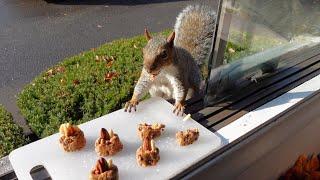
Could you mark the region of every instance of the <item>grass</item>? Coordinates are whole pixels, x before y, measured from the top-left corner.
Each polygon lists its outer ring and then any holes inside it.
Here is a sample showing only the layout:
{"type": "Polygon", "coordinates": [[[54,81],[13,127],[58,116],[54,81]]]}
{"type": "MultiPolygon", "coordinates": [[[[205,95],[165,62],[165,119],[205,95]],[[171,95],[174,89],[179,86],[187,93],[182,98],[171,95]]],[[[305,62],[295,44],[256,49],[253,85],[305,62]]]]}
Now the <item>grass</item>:
{"type": "Polygon", "coordinates": [[[0,158],[7,155],[13,150],[29,142],[29,140],[23,135],[23,131],[21,127],[14,123],[13,120],[12,116],[1,104],[0,106],[0,154],[0,158]]]}
{"type": "MultiPolygon", "coordinates": [[[[48,136],[58,131],[60,124],[67,122],[71,122],[75,124],[83,123],[111,112],[122,107],[124,103],[130,99],[133,91],[134,85],[140,75],[142,64],[142,49],[146,43],[144,36],[138,36],[128,39],[122,39],[114,41],[72,57],[63,60],[55,66],[48,69],[35,78],[31,83],[26,86],[18,96],[17,104],[23,116],[34,133],[41,138],[48,136]]],[[[171,31],[165,31],[161,34],[168,35],[171,31]]]]}

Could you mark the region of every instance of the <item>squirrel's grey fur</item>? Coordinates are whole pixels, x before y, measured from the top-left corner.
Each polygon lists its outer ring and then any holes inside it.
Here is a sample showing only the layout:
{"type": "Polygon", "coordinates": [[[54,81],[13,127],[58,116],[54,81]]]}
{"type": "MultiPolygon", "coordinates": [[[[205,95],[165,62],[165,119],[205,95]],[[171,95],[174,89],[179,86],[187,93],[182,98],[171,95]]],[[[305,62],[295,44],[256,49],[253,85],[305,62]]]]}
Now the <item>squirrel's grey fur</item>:
{"type": "Polygon", "coordinates": [[[194,5],[192,6],[187,6],[178,16],[174,28],[176,35],[174,43],[176,47],[181,47],[186,50],[191,54],[198,65],[202,65],[208,54],[210,50],[211,44],[212,42],[213,32],[215,28],[216,17],[216,13],[207,6],[194,5]]]}
{"type": "MultiPolygon", "coordinates": [[[[151,80],[151,75],[144,66],[140,77],[134,90],[134,95],[135,99],[140,99],[148,89],[151,96],[160,96],[166,99],[174,99],[178,102],[183,102],[186,98],[199,91],[201,80],[200,65],[203,64],[209,53],[212,41],[212,38],[215,26],[216,16],[215,12],[206,6],[194,5],[189,5],[178,16],[174,29],[175,33],[172,50],[170,50],[171,56],[170,64],[166,64],[162,62],[159,72],[154,80],[151,80]]],[[[162,36],[151,37],[144,49],[144,56],[145,62],[147,58],[152,59],[159,58],[159,52],[168,47],[168,40],[162,36]]],[[[158,65],[159,63],[152,61],[158,65]]]]}

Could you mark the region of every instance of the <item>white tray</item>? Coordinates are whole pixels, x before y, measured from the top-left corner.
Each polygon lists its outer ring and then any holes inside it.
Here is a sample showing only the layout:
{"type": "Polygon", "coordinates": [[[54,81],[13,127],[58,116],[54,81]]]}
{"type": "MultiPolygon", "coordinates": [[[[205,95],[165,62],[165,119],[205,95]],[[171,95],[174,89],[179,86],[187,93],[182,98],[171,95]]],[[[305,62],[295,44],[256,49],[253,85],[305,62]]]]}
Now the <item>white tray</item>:
{"type": "Polygon", "coordinates": [[[120,179],[167,179],[176,175],[212,153],[218,146],[219,148],[222,143],[216,135],[192,119],[186,121],[182,121],[182,117],[178,117],[172,113],[173,106],[166,101],[160,98],[152,98],[139,104],[137,112],[129,113],[125,113],[123,109],[109,114],[80,125],[80,127],[84,132],[87,142],[86,147],[82,150],[77,152],[69,153],[64,152],[59,145],[59,134],[55,134],[22,147],[13,151],[9,156],[12,165],[19,180],[31,179],[30,170],[37,165],[43,165],[47,170],[53,180],[88,179],[89,173],[97,161],[98,157],[94,150],[94,141],[98,138],[100,130],[103,127],[109,130],[112,128],[119,136],[125,148],[119,153],[112,157],[114,164],[118,165],[120,179]],[[156,145],[160,150],[160,160],[157,165],[153,167],[143,168],[137,165],[135,155],[137,148],[141,145],[141,141],[137,135],[137,125],[144,122],[149,123],[162,123],[166,125],[163,135],[155,141],[156,145]],[[188,128],[198,128],[200,132],[200,137],[194,144],[184,147],[180,147],[176,142],[175,137],[175,133],[180,130],[185,130],[188,128]]]}

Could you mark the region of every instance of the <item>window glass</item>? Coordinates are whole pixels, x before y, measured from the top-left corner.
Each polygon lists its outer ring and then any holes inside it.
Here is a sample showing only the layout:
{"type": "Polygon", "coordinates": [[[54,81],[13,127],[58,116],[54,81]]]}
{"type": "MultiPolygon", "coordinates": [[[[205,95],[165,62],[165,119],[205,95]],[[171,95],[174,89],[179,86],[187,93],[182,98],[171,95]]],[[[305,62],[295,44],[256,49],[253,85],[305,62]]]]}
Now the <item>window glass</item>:
{"type": "Polygon", "coordinates": [[[209,74],[206,100],[208,104],[216,103],[220,100],[227,98],[236,88],[240,88],[250,83],[254,83],[284,69],[292,66],[313,56],[314,54],[319,53],[320,33],[320,2],[315,0],[226,0],[221,3],[219,25],[214,46],[213,57],[211,62],[209,62],[211,70],[209,74]]]}

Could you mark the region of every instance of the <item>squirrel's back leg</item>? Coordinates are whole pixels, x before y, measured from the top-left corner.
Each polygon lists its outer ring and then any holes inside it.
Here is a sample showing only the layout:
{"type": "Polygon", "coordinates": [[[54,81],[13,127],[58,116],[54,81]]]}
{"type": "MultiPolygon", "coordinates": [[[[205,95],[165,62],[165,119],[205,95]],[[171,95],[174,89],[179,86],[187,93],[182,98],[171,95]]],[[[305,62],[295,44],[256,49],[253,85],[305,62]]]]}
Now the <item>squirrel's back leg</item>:
{"type": "Polygon", "coordinates": [[[196,92],[195,89],[191,88],[189,88],[188,91],[186,98],[186,100],[187,100],[195,96],[196,92]]]}
{"type": "Polygon", "coordinates": [[[189,85],[190,83],[189,88],[187,93],[186,100],[187,100],[193,97],[198,96],[201,94],[201,77],[199,72],[197,72],[192,74],[196,74],[193,76],[189,76],[189,85]]]}
{"type": "Polygon", "coordinates": [[[194,86],[192,86],[192,87],[188,89],[188,94],[187,92],[186,100],[191,99],[189,98],[195,97],[200,95],[200,87],[196,85],[194,86]]]}

